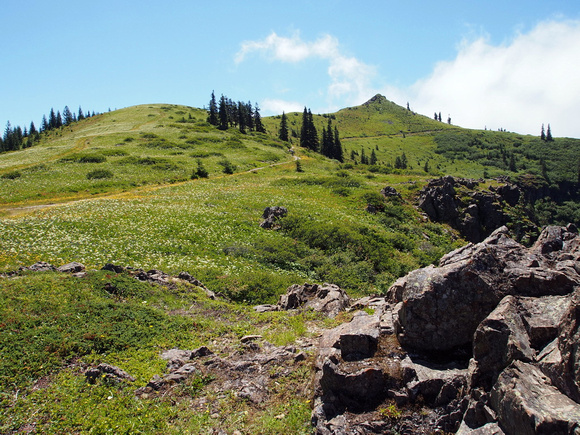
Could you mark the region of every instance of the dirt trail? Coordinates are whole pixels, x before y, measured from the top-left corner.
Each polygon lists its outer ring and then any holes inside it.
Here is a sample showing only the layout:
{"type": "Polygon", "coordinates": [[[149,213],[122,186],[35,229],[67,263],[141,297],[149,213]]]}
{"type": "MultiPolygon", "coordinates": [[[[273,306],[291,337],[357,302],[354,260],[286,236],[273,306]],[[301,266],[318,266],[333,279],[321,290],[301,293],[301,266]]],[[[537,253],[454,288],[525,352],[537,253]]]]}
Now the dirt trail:
{"type": "MultiPolygon", "coordinates": [[[[191,180],[173,183],[142,186],[128,191],[116,192],[77,198],[76,199],[60,201],[56,202],[41,204],[35,204],[24,206],[0,206],[0,217],[11,217],[18,216],[39,210],[51,207],[56,207],[66,205],[83,201],[87,201],[97,199],[119,199],[128,196],[134,197],[140,193],[150,192],[171,186],[177,186],[189,182],[191,180]]],[[[242,174],[253,173],[264,169],[287,164],[301,159],[301,157],[292,152],[293,159],[266,165],[259,167],[253,168],[249,170],[228,175],[224,175],[214,176],[213,179],[228,176],[238,176],[242,174]]]]}

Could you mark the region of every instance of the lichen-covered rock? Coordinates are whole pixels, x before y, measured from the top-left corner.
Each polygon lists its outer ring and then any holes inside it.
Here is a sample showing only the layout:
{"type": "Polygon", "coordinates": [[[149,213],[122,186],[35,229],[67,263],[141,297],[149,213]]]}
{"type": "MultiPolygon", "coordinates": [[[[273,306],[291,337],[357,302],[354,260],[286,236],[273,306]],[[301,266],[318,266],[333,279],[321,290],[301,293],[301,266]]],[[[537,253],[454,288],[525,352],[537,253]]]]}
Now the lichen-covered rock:
{"type": "Polygon", "coordinates": [[[85,377],[89,383],[94,384],[99,380],[108,383],[119,383],[125,381],[130,382],[134,382],[136,379],[123,370],[115,366],[110,365],[105,363],[101,363],[96,367],[89,369],[85,372],[85,377]]]}
{"type": "Polygon", "coordinates": [[[557,434],[574,434],[580,432],[580,405],[561,393],[539,369],[533,365],[519,361],[515,361],[502,372],[492,390],[490,395],[492,407],[497,414],[499,423],[506,434],[511,435],[557,434]]]}
{"type": "Polygon", "coordinates": [[[286,207],[278,206],[274,206],[270,207],[266,207],[263,213],[262,217],[264,221],[260,223],[260,227],[267,229],[274,229],[278,227],[276,221],[281,218],[287,215],[288,211],[286,207]]]}
{"type": "Polygon", "coordinates": [[[475,330],[479,324],[497,305],[506,295],[532,296],[536,297],[570,294],[580,283],[580,275],[574,268],[559,268],[559,263],[519,244],[507,236],[507,228],[501,227],[479,244],[470,244],[443,257],[438,267],[431,266],[413,271],[393,284],[388,292],[388,302],[397,303],[395,326],[400,342],[412,348],[427,350],[446,350],[471,343],[475,330]]]}
{"type": "Polygon", "coordinates": [[[281,310],[297,309],[300,308],[323,312],[330,317],[334,317],[340,312],[345,310],[350,305],[350,297],[337,285],[324,283],[324,285],[312,284],[305,283],[304,285],[295,284],[288,288],[286,294],[281,295],[278,304],[281,310]]]}

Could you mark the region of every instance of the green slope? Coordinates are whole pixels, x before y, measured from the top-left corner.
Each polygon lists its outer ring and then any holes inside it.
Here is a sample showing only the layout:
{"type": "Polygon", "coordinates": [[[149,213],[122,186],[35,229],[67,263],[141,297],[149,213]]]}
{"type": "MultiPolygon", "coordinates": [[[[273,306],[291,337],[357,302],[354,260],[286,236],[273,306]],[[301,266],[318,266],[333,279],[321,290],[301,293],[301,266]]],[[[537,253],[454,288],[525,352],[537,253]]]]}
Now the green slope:
{"type": "MultiPolygon", "coordinates": [[[[85,280],[52,273],[0,278],[0,432],[37,430],[44,433],[201,433],[216,428],[242,427],[249,433],[309,433],[308,368],[281,380],[271,402],[258,407],[229,396],[209,398],[222,417],[219,421],[193,406],[207,380],[197,379],[159,400],[135,400],[132,387],[87,386],[80,367],[101,362],[119,365],[136,376],[140,386],[165,367],[158,351],[175,346],[190,348],[207,343],[234,348],[242,335],[259,333],[276,344],[287,344],[308,333],[307,324],[315,330],[334,324],[314,316],[279,313],[254,314],[247,304],[274,302],[291,283],[334,282],[354,296],[384,292],[395,279],[411,270],[437,261],[444,253],[465,243],[449,227],[425,221],[414,206],[418,193],[429,178],[445,174],[473,177],[505,175],[530,179],[546,186],[577,181],[579,140],[557,138],[551,143],[513,133],[466,130],[413,113],[378,95],[363,105],[313,117],[319,132],[330,120],[340,131],[346,159],[343,164],[300,149],[297,136],[288,144],[276,139],[280,117],[264,118],[268,134],[221,131],[207,123],[205,110],[173,105],[142,105],[99,115],[46,134],[36,147],[0,155],[0,274],[42,260],[58,265],[77,260],[96,270],[108,262],[171,273],[189,272],[230,301],[209,301],[198,289],[153,287],[103,272],[91,272],[85,280]],[[289,213],[275,232],[258,226],[265,206],[284,205],[289,213]],[[403,197],[386,199],[379,192],[386,185],[395,187],[403,197]],[[209,171],[209,178],[190,179],[200,162],[209,171]],[[377,165],[360,164],[362,150],[368,156],[375,151],[377,165]],[[394,169],[395,159],[404,153],[409,163],[407,169],[394,169]],[[114,298],[102,289],[111,282],[123,294],[114,298]],[[300,159],[301,172],[296,171],[295,157],[300,159]],[[111,175],[100,179],[89,174],[111,175]]],[[[290,130],[299,133],[302,113],[290,113],[288,117],[290,130]]],[[[544,202],[547,222],[559,208],[544,202]]]]}

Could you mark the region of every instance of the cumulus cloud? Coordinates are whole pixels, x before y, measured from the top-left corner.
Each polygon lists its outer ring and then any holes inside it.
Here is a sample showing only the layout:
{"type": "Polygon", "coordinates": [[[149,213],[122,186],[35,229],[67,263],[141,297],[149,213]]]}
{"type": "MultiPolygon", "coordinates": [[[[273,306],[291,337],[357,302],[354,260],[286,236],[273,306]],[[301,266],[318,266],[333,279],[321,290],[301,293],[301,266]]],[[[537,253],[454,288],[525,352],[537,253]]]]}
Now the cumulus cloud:
{"type": "Polygon", "coordinates": [[[375,68],[353,57],[343,53],[337,39],[330,35],[324,35],[313,42],[303,41],[298,32],[290,37],[279,36],[274,31],[263,40],[242,42],[240,49],[235,57],[235,62],[238,64],[244,61],[248,55],[257,52],[270,60],[288,63],[296,63],[311,59],[321,59],[328,62],[327,72],[329,79],[327,87],[327,103],[333,107],[339,99],[341,104],[357,104],[361,102],[371,94],[371,82],[376,73],[375,68]]]}
{"type": "Polygon", "coordinates": [[[462,43],[454,60],[438,63],[429,77],[418,81],[403,93],[418,112],[428,114],[441,110],[445,115],[450,114],[454,124],[474,128],[502,128],[523,133],[537,134],[542,123],[551,123],[554,135],[580,137],[580,125],[578,118],[580,111],[580,73],[580,21],[549,21],[538,24],[531,32],[517,34],[510,42],[493,46],[486,37],[462,43]]]}
{"type": "Polygon", "coordinates": [[[301,112],[304,107],[301,103],[291,101],[287,101],[279,99],[270,99],[266,98],[268,99],[263,100],[260,107],[263,113],[280,114],[283,112],[287,113],[294,112],[301,112]]]}

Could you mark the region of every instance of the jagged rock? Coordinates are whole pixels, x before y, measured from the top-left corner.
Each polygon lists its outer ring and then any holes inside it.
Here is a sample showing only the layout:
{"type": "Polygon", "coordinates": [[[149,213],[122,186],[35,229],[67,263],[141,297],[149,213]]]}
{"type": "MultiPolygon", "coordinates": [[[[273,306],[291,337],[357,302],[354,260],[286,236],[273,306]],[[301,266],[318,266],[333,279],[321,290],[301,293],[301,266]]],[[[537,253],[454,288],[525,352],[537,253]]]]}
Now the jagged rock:
{"type": "Polygon", "coordinates": [[[393,198],[402,199],[401,195],[396,189],[391,186],[385,186],[380,192],[381,194],[387,198],[393,198]]]}
{"type": "Polygon", "coordinates": [[[261,305],[258,305],[253,307],[254,310],[259,313],[275,311],[278,311],[279,309],[278,305],[270,304],[265,304],[261,305]]]}
{"type": "Polygon", "coordinates": [[[279,206],[275,206],[271,207],[266,207],[263,213],[262,218],[265,220],[259,226],[266,229],[273,229],[277,228],[276,221],[282,217],[287,215],[288,211],[285,207],[279,206]]]}
{"type": "Polygon", "coordinates": [[[580,291],[574,294],[569,307],[560,325],[558,333],[558,349],[560,353],[562,362],[560,366],[563,381],[560,385],[563,391],[575,400],[580,402],[580,291]]]}
{"type": "Polygon", "coordinates": [[[76,262],[72,262],[67,264],[66,264],[57,268],[58,273],[59,272],[66,273],[76,273],[81,272],[85,270],[85,266],[83,264],[76,262]]]}
{"type": "Polygon", "coordinates": [[[540,352],[545,346],[556,338],[558,334],[558,328],[570,307],[571,301],[571,297],[567,296],[546,296],[538,298],[526,297],[519,297],[517,300],[521,310],[521,314],[530,342],[531,347],[540,352]]]}
{"type": "Polygon", "coordinates": [[[456,435],[505,435],[505,434],[498,424],[493,422],[484,425],[475,429],[471,429],[468,425],[463,422],[456,433],[456,435]]]}
{"type": "Polygon", "coordinates": [[[456,189],[460,188],[472,190],[483,180],[464,179],[447,176],[429,182],[421,191],[419,201],[419,208],[423,210],[431,220],[438,222],[445,222],[459,230],[464,238],[471,242],[480,242],[497,228],[509,222],[509,217],[503,213],[501,202],[513,205],[518,202],[520,194],[519,188],[515,185],[507,184],[501,188],[482,191],[468,192],[467,196],[458,194],[456,189]]]}
{"type": "Polygon", "coordinates": [[[515,361],[501,373],[490,394],[490,403],[497,414],[499,423],[505,433],[509,435],[544,434],[571,434],[580,432],[580,405],[561,393],[539,369],[531,364],[519,361],[515,361]]]}
{"type": "Polygon", "coordinates": [[[111,271],[112,272],[119,274],[124,272],[125,270],[125,268],[124,267],[119,265],[115,265],[111,263],[108,263],[103,266],[101,270],[111,271]]]}
{"type": "Polygon", "coordinates": [[[473,359],[470,364],[471,385],[483,386],[486,390],[490,389],[500,372],[514,360],[529,361],[533,360],[535,353],[531,347],[525,326],[520,314],[517,299],[512,296],[506,296],[495,309],[480,324],[475,331],[473,339],[473,359]]]}
{"type": "Polygon", "coordinates": [[[36,272],[49,271],[54,271],[57,269],[51,264],[43,261],[39,261],[30,266],[26,267],[21,267],[20,270],[27,270],[36,272]]]}
{"type": "Polygon", "coordinates": [[[572,268],[559,269],[550,259],[537,254],[534,250],[528,250],[507,236],[507,227],[501,227],[479,244],[470,244],[443,257],[438,267],[431,266],[413,271],[393,284],[388,292],[388,301],[398,304],[395,311],[395,329],[402,344],[414,348],[426,350],[446,350],[472,342],[473,334],[478,325],[497,305],[506,295],[534,296],[563,295],[571,293],[580,283],[580,275],[572,268]]]}
{"type": "Polygon", "coordinates": [[[134,378],[126,372],[118,367],[103,363],[100,363],[97,367],[89,369],[85,372],[85,376],[88,382],[92,384],[96,383],[97,380],[101,380],[105,382],[115,383],[124,382],[122,381],[134,382],[136,378],[134,378]]]}
{"type": "Polygon", "coordinates": [[[340,311],[344,311],[350,304],[350,298],[341,288],[333,284],[326,284],[322,285],[314,284],[313,285],[306,283],[303,285],[294,284],[288,288],[286,294],[281,295],[278,304],[281,310],[298,309],[298,308],[309,309],[322,312],[326,314],[330,317],[335,317],[340,311]]]}
{"type": "Polygon", "coordinates": [[[413,380],[408,382],[406,387],[410,398],[413,402],[419,395],[426,403],[436,406],[444,406],[456,399],[462,397],[466,386],[467,369],[461,368],[456,363],[446,364],[437,364],[418,359],[412,360],[409,356],[401,362],[401,366],[407,371],[407,377],[412,376],[413,380]]]}

